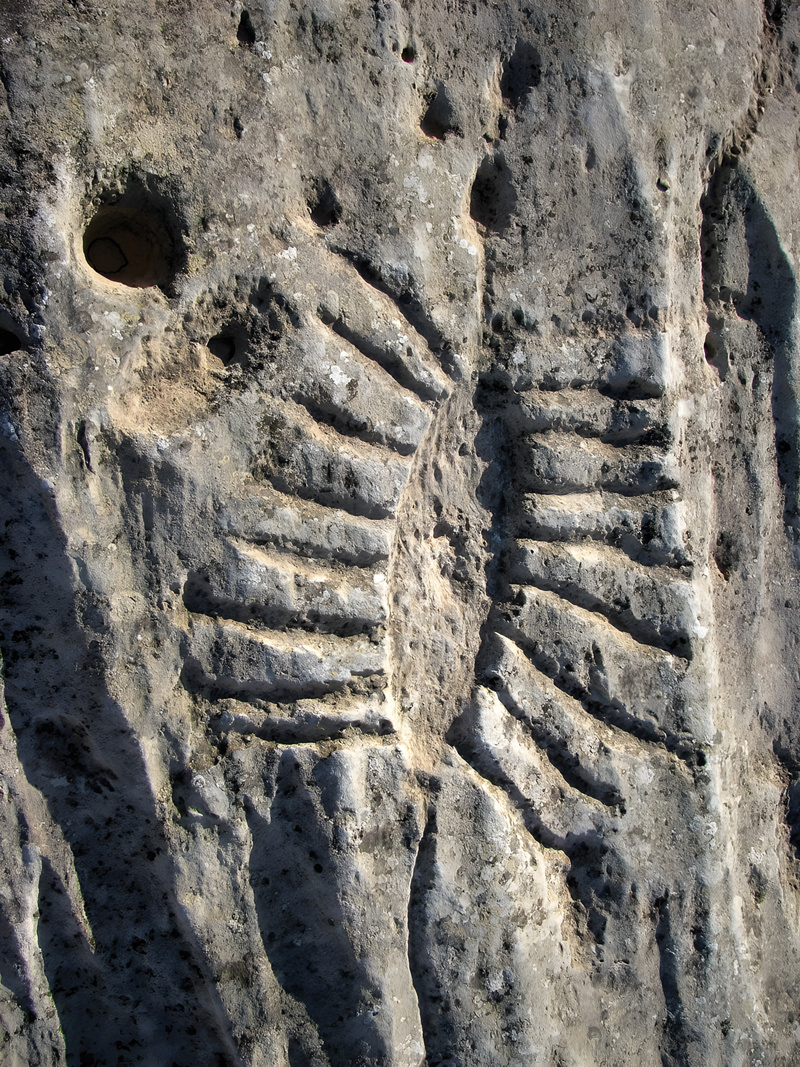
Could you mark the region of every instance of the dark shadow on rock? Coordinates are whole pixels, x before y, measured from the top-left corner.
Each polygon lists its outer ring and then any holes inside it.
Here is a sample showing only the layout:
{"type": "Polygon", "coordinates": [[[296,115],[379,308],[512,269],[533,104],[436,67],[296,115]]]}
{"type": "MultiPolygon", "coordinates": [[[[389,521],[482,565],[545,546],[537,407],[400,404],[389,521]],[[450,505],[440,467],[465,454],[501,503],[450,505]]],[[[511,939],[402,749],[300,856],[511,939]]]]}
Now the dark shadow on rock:
{"type": "Polygon", "coordinates": [[[473,401],[482,421],[475,443],[476,453],[487,465],[478,485],[477,498],[482,507],[491,515],[491,525],[486,535],[491,552],[487,573],[487,593],[495,604],[505,600],[510,596],[507,561],[510,534],[509,517],[514,508],[514,474],[516,455],[516,446],[509,433],[507,411],[513,401],[510,383],[506,374],[500,371],[482,374],[474,395],[473,401]]]}
{"type": "Polygon", "coordinates": [[[687,1021],[687,1014],[680,989],[685,986],[685,977],[681,969],[681,947],[671,912],[671,902],[669,892],[665,891],[664,895],[655,901],[656,928],[655,935],[659,956],[659,976],[667,1014],[667,1020],[661,1040],[661,1051],[662,1067],[686,1067],[704,1061],[703,1050],[699,1037],[687,1021]]]}
{"type": "MultiPolygon", "coordinates": [[[[95,958],[62,880],[48,859],[43,857],[39,891],[39,907],[38,940],[50,991],[59,1011],[59,1021],[65,1041],[68,1063],[81,1064],[86,1057],[100,1054],[92,1035],[108,1028],[109,1019],[105,1018],[111,1007],[106,992],[106,982],[102,967],[95,958]]],[[[119,1046],[129,1042],[132,1036],[121,1030],[117,1035],[119,1046]]],[[[106,1042],[112,1038],[108,1032],[106,1042]]]]}
{"type": "Polygon", "coordinates": [[[773,351],[772,411],[775,424],[775,438],[778,474],[785,493],[784,521],[796,531],[800,531],[800,461],[797,454],[800,443],[800,424],[796,389],[797,369],[792,366],[797,341],[790,334],[797,304],[797,285],[792,268],[783,250],[775,227],[761,199],[754,192],[745,210],[745,230],[750,256],[747,294],[736,305],[738,314],[743,318],[751,318],[757,323],[773,351]]]}
{"type": "Polygon", "coordinates": [[[91,949],[59,876],[45,856],[40,891],[39,941],[66,1045],[67,1063],[76,1067],[143,1062],[194,1067],[240,1064],[204,956],[176,900],[171,867],[163,859],[168,849],[155,811],[152,788],[135,734],[106,687],[102,605],[76,580],[55,515],[52,489],[34,473],[15,441],[0,436],[0,498],[7,504],[0,520],[0,645],[5,663],[5,698],[26,780],[43,796],[72,853],[94,945],[91,949]]]}
{"type": "MultiPolygon", "coordinates": [[[[362,1063],[379,1063],[391,1055],[373,1019],[380,1009],[379,992],[374,988],[362,963],[356,958],[347,928],[353,920],[344,913],[339,894],[340,881],[330,823],[305,782],[304,770],[291,750],[282,754],[276,775],[276,790],[268,821],[249,805],[246,815],[253,840],[249,874],[264,946],[274,974],[290,999],[302,1004],[320,1036],[332,1067],[347,1067],[362,1063]]],[[[294,1053],[298,1063],[304,1063],[299,1050],[294,1053]]]]}
{"type": "Polygon", "coordinates": [[[427,1065],[456,1062],[460,1042],[457,1024],[453,1016],[450,995],[442,980],[436,954],[434,921],[429,914],[429,903],[436,884],[436,855],[437,829],[435,808],[432,804],[418,852],[412,879],[408,915],[409,947],[409,965],[418,1002],[427,1065]]]}
{"type": "MultiPolygon", "coordinates": [[[[798,410],[796,354],[797,340],[792,331],[797,303],[797,281],[774,224],[765,205],[740,168],[736,157],[729,157],[716,171],[702,201],[703,220],[701,236],[704,294],[706,302],[712,309],[732,303],[740,319],[752,321],[759,327],[773,357],[772,410],[774,420],[778,475],[784,491],[784,521],[796,540],[800,535],[800,415],[798,410]],[[741,233],[746,247],[746,277],[743,271],[736,236],[741,233]]],[[[724,370],[728,370],[720,315],[709,314],[710,331],[707,341],[709,361],[716,364],[722,351],[724,370]]]]}
{"type": "Polygon", "coordinates": [[[516,43],[515,50],[504,65],[500,85],[502,96],[509,106],[515,109],[524,101],[531,89],[539,85],[542,74],[542,59],[538,50],[520,37],[516,43]]]}
{"type": "Polygon", "coordinates": [[[427,107],[420,124],[420,128],[426,136],[443,141],[447,134],[462,136],[461,125],[452,98],[445,85],[439,81],[435,90],[427,99],[427,107]]]}
{"type": "Polygon", "coordinates": [[[486,155],[478,168],[470,194],[470,215],[474,221],[484,226],[487,230],[501,233],[507,229],[516,210],[517,204],[517,197],[512,175],[502,153],[496,151],[493,155],[486,155]]]}

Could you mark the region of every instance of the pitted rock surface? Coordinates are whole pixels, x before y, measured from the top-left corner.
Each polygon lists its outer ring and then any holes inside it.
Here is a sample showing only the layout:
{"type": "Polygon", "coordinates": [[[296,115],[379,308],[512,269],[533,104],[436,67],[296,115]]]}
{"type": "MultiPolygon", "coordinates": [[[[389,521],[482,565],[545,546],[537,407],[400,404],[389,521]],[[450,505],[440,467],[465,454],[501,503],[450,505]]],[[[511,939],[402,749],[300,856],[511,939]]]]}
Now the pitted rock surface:
{"type": "Polygon", "coordinates": [[[0,254],[0,648],[2,652],[0,964],[0,1061],[10,1067],[121,1064],[263,1067],[791,1066],[800,1059],[800,744],[799,687],[800,435],[798,337],[800,12],[791,2],[523,1],[198,0],[9,0],[0,12],[0,254]]]}

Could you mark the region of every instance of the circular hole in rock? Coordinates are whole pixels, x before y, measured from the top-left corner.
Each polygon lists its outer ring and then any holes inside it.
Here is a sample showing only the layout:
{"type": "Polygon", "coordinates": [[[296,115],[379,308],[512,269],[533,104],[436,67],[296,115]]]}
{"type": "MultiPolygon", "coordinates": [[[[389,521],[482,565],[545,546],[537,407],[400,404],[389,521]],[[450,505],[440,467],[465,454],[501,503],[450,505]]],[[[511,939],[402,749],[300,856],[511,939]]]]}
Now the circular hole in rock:
{"type": "Polygon", "coordinates": [[[134,207],[108,205],[100,208],[87,226],[83,241],[84,254],[90,267],[105,278],[130,287],[141,288],[167,285],[174,272],[174,245],[166,225],[158,210],[145,205],[134,207]]]}
{"type": "Polygon", "coordinates": [[[416,50],[410,45],[406,45],[401,52],[401,59],[405,62],[409,64],[413,63],[416,57],[416,50]]]}
{"type": "Polygon", "coordinates": [[[249,344],[249,336],[245,325],[237,320],[233,320],[224,325],[217,334],[211,337],[207,342],[208,350],[223,366],[227,367],[234,363],[242,363],[247,353],[249,344]]]}
{"type": "Polygon", "coordinates": [[[219,334],[209,339],[207,346],[212,355],[222,362],[224,366],[228,365],[235,359],[237,352],[236,340],[230,335],[219,334]]]}

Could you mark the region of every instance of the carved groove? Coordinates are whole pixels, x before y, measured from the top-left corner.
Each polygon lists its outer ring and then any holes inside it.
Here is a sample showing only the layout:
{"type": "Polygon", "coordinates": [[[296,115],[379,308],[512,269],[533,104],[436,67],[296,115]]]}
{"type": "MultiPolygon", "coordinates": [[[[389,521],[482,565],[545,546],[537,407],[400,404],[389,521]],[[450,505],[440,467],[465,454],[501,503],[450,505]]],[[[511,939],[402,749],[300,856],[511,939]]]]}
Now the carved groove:
{"type": "Polygon", "coordinates": [[[300,380],[295,379],[286,402],[263,417],[264,439],[251,467],[253,499],[231,504],[223,523],[229,532],[219,560],[194,562],[183,584],[183,602],[194,621],[185,638],[182,680],[185,689],[212,703],[228,699],[244,706],[298,706],[313,700],[331,720],[324,724],[318,714],[240,724],[241,729],[258,737],[290,743],[337,737],[348,727],[379,735],[394,727],[380,707],[389,672],[388,647],[381,635],[388,616],[386,565],[399,503],[411,470],[410,460],[428,429],[436,402],[448,392],[430,348],[431,339],[441,351],[445,344],[405,280],[401,280],[350,251],[336,249],[355,270],[332,261],[328,291],[310,322],[297,321],[293,349],[300,358],[300,380]],[[348,704],[364,695],[375,703],[367,716],[341,717],[348,704]],[[355,350],[350,352],[334,347],[338,335],[355,350]]]}
{"type": "Polygon", "coordinates": [[[673,437],[660,369],[651,377],[623,375],[611,367],[606,382],[512,393],[487,375],[481,389],[486,420],[496,427],[492,485],[501,503],[495,506],[496,549],[489,582],[493,600],[476,669],[477,681],[488,688],[454,724],[447,739],[483,778],[504,791],[519,812],[530,834],[544,847],[561,849],[574,863],[569,890],[587,906],[589,929],[602,944],[607,917],[596,909],[581,850],[597,845],[597,826],[625,811],[616,768],[619,755],[646,761],[661,749],[693,768],[706,761],[694,738],[671,725],[679,720],[672,694],[679,693],[700,628],[695,611],[688,558],[676,505],[681,484],[668,447],[673,437]],[[563,785],[560,792],[544,770],[548,764],[563,785]],[[605,819],[590,815],[585,805],[599,804],[605,819]]]}
{"type": "Polygon", "coordinates": [[[418,293],[414,279],[387,266],[375,264],[364,255],[339,246],[332,245],[331,249],[351,263],[363,281],[392,300],[398,314],[424,339],[432,353],[440,354],[450,349],[449,343],[430,317],[418,293]]]}

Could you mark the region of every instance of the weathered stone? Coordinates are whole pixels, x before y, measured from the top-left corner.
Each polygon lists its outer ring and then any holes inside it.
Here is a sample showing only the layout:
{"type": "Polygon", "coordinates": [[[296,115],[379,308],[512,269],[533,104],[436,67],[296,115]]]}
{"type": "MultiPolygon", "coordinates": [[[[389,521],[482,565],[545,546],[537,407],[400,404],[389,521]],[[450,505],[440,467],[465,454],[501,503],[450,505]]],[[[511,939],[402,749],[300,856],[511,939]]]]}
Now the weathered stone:
{"type": "Polygon", "coordinates": [[[0,13],[2,297],[0,301],[0,643],[3,685],[0,928],[0,1059],[5,1065],[237,1064],[255,1067],[790,1065],[799,1061],[800,718],[797,714],[800,494],[797,320],[800,14],[788,3],[543,2],[538,5],[442,2],[109,0],[8,0],[0,13]]]}

